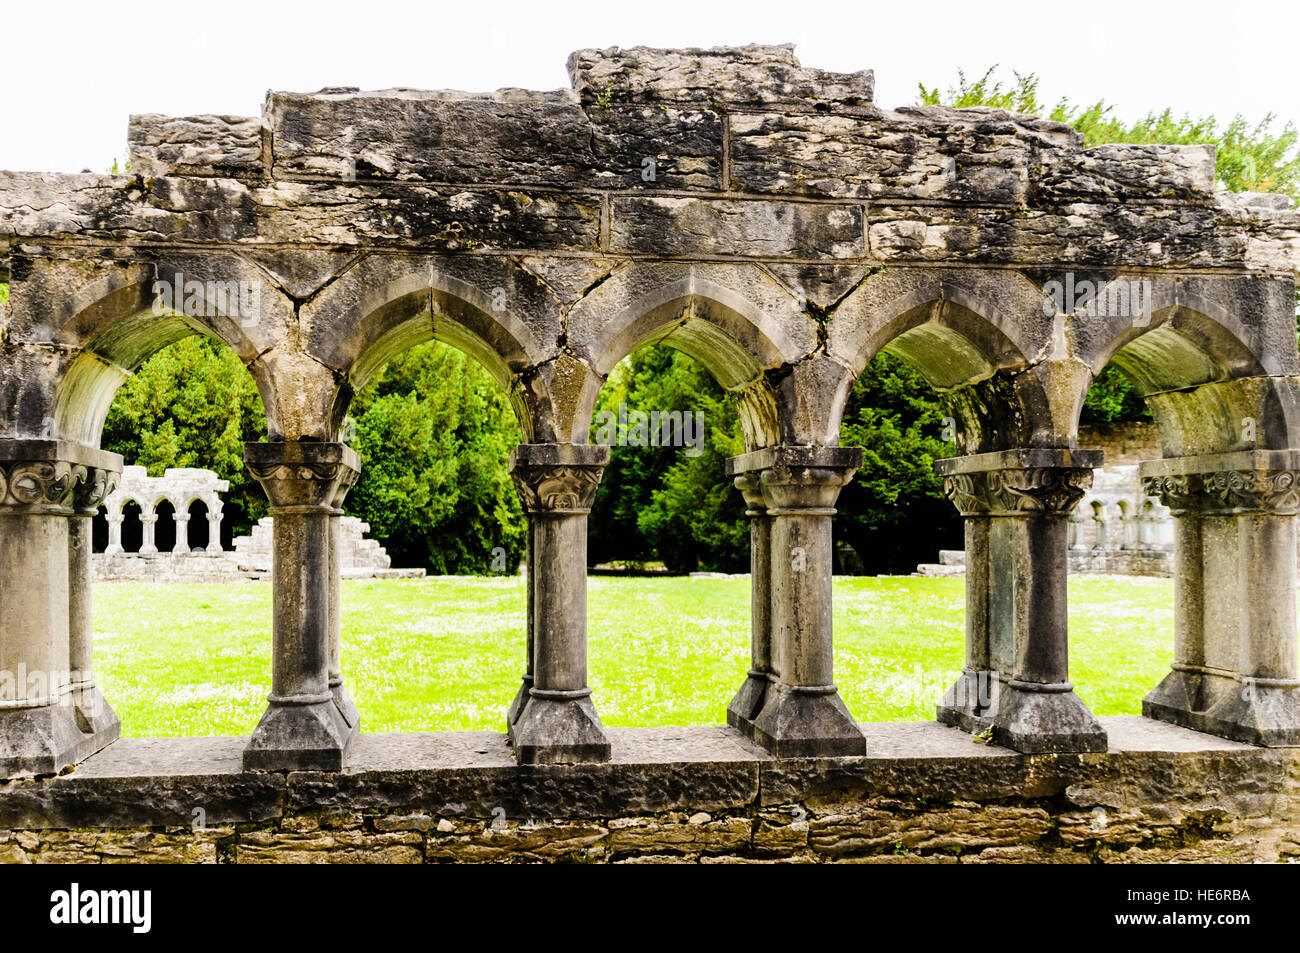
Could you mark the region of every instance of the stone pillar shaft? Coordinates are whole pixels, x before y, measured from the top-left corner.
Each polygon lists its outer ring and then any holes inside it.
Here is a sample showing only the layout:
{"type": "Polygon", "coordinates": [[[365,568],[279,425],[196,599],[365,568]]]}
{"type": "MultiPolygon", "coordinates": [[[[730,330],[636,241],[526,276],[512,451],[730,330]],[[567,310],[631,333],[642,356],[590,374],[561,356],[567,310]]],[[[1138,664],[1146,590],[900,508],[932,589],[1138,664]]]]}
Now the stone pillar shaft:
{"type": "Polygon", "coordinates": [[[1300,509],[1300,450],[1258,450],[1159,460],[1141,464],[1144,489],[1171,509],[1175,526],[1175,657],[1171,672],[1142,702],[1147,716],[1248,743],[1272,746],[1300,746],[1300,669],[1297,665],[1295,582],[1298,513],[1300,509]]]}
{"type": "Polygon", "coordinates": [[[152,554],[158,552],[155,541],[155,528],[158,517],[156,513],[141,513],[142,536],[142,544],[139,551],[143,554],[152,554]]]}
{"type": "Polygon", "coordinates": [[[332,541],[331,518],[340,485],[354,479],[360,465],[356,454],[342,443],[286,442],[245,444],[245,458],[251,472],[267,492],[273,523],[273,642],[272,687],[268,707],[244,752],[244,768],[258,770],[341,770],[358,730],[344,719],[330,686],[332,541]]]}
{"type": "Polygon", "coordinates": [[[103,501],[115,488],[120,473],[104,467],[86,467],[86,478],[73,490],[74,513],[69,519],[69,658],[72,677],[72,699],[79,726],[93,737],[95,750],[121,737],[120,721],[103,696],[94,678],[93,665],[93,576],[92,553],[93,519],[103,501]]]}
{"type": "Polygon", "coordinates": [[[89,520],[112,473],[121,469],[121,457],[61,440],[0,440],[0,779],[56,772],[87,757],[115,739],[120,731],[114,716],[97,705],[91,665],[89,520]]]}
{"type": "Polygon", "coordinates": [[[967,549],[967,646],[964,672],[938,705],[938,720],[974,732],[990,732],[996,742],[1023,752],[1106,751],[1106,737],[1098,722],[1073,692],[1068,673],[1067,581],[1070,517],[1091,482],[1092,468],[1101,464],[1101,452],[1025,448],[936,461],[935,468],[944,478],[945,492],[965,518],[967,549]]]}
{"type": "Polygon", "coordinates": [[[751,663],[741,687],[726,709],[728,724],[748,735],[753,736],[753,722],[762,709],[773,674],[772,662],[771,611],[771,519],[767,514],[759,471],[739,473],[733,481],[745,498],[750,525],[751,631],[751,663]]]}
{"type": "Polygon", "coordinates": [[[188,533],[188,528],[189,518],[188,514],[178,511],[174,518],[176,529],[176,537],[172,552],[184,554],[189,552],[188,533]]]}
{"type": "Polygon", "coordinates": [[[862,461],[860,449],[781,446],[752,452],[728,461],[728,471],[750,504],[753,602],[751,670],[728,711],[728,723],[779,757],[846,756],[865,754],[865,739],[840,697],[833,678],[832,588],[833,572],[832,517],[836,498],[862,461]]]}
{"type": "Polygon", "coordinates": [[[510,453],[509,468],[526,512],[530,514],[531,678],[527,700],[507,727],[519,763],[552,763],[608,761],[611,748],[595,709],[587,683],[586,588],[587,517],[610,452],[608,447],[598,445],[520,444],[510,453]]]}
{"type": "Polygon", "coordinates": [[[347,494],[360,475],[357,470],[345,470],[332,504],[329,523],[329,687],[335,703],[343,719],[351,730],[359,730],[360,724],[359,710],[343,679],[341,660],[341,554],[344,537],[342,518],[344,514],[342,506],[347,494]]]}

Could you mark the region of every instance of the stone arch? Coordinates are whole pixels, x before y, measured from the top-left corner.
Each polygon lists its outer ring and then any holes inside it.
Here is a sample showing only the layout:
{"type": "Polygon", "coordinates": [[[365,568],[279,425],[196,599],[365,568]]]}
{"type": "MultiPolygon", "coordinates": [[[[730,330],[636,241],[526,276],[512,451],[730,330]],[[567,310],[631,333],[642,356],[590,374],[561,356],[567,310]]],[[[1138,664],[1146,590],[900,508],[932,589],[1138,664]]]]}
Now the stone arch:
{"type": "Polygon", "coordinates": [[[258,289],[257,300],[264,303],[263,313],[282,311],[284,301],[247,268],[220,267],[230,263],[216,258],[217,267],[206,267],[208,259],[105,274],[67,298],[52,340],[71,349],[70,359],[54,385],[51,413],[54,436],[98,448],[106,415],[119,388],[143,362],[163,348],[198,333],[225,344],[239,357],[257,384],[272,433],[278,431],[275,388],[269,368],[260,356],[265,347],[266,326],[275,323],[275,313],[268,314],[258,327],[241,324],[237,313],[230,313],[226,296],[208,295],[219,283],[246,282],[258,289]],[[188,281],[193,279],[202,289],[196,315],[160,303],[159,287],[188,281]]]}
{"type": "Polygon", "coordinates": [[[827,324],[827,355],[836,364],[827,371],[823,437],[829,445],[837,445],[840,422],[854,381],[881,351],[903,359],[919,371],[948,404],[957,423],[957,445],[963,454],[1054,444],[1055,421],[1046,386],[1032,366],[1050,356],[1054,337],[1053,320],[1044,313],[1042,291],[1020,272],[965,269],[900,269],[883,271],[867,278],[837,307],[827,324]]]}
{"type": "Polygon", "coordinates": [[[1101,285],[1098,296],[1112,288],[1146,281],[1149,286],[1149,313],[1070,317],[1075,328],[1086,320],[1098,326],[1081,335],[1080,357],[1092,371],[1073,396],[1072,422],[1076,428],[1087,388],[1106,366],[1113,364],[1128,378],[1145,401],[1156,424],[1164,457],[1255,449],[1280,449],[1300,446],[1300,398],[1294,378],[1297,368],[1293,305],[1247,300],[1243,306],[1260,311],[1258,320],[1245,322],[1242,309],[1231,301],[1231,284],[1146,278],[1139,275],[1120,275],[1101,285]]]}
{"type": "Polygon", "coordinates": [[[800,359],[816,346],[816,324],[781,285],[759,268],[723,269],[706,266],[631,265],[618,269],[576,305],[568,317],[566,344],[589,371],[582,382],[566,434],[573,443],[586,443],[599,390],[619,360],[649,344],[667,344],[698,360],[735,399],[748,448],[753,450],[782,442],[782,419],[789,415],[770,379],[784,366],[800,359]]]}
{"type": "Polygon", "coordinates": [[[538,296],[535,278],[509,264],[494,273],[460,274],[452,262],[419,262],[375,256],[358,263],[302,309],[308,354],[336,372],[337,381],[328,410],[328,437],[335,439],[354,394],[389,360],[416,345],[433,339],[451,345],[477,360],[499,382],[509,398],[526,441],[552,439],[550,386],[543,368],[554,356],[532,323],[530,306],[538,296]]]}

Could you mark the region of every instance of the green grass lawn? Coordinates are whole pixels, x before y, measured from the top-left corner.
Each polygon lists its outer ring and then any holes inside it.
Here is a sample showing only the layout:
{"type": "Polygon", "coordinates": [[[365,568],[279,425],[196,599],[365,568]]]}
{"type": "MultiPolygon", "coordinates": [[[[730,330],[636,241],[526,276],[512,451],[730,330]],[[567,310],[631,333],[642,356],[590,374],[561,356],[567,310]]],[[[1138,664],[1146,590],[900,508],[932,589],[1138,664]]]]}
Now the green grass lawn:
{"type": "MultiPolygon", "coordinates": [[[[422,580],[344,581],[343,669],[369,731],[502,730],[504,709],[514,695],[523,666],[525,596],[522,578],[443,577],[422,580]]],[[[96,673],[128,736],[248,735],[264,709],[270,676],[270,585],[255,583],[220,585],[105,583],[96,588],[96,673]]],[[[592,577],[589,584],[590,681],[601,717],[608,726],[722,724],[726,704],[740,683],[749,661],[749,583],[747,577],[717,579],[592,577]]],[[[850,710],[862,721],[930,719],[938,697],[959,671],[963,656],[963,580],[902,577],[842,577],[835,580],[836,680],[850,710]]],[[[1070,582],[1072,676],[1079,694],[1097,715],[1139,713],[1141,697],[1168,671],[1173,645],[1172,583],[1165,579],[1079,576],[1070,582]]]]}

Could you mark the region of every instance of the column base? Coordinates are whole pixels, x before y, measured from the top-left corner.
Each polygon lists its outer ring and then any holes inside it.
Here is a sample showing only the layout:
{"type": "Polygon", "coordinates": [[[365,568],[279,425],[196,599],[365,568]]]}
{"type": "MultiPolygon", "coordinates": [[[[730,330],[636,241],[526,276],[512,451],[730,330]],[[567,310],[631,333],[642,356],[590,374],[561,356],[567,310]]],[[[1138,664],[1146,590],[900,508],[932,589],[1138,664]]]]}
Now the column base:
{"type": "MultiPolygon", "coordinates": [[[[574,697],[550,697],[533,687],[526,705],[513,726],[511,741],[518,764],[606,763],[612,756],[611,747],[589,693],[574,697]]],[[[567,693],[554,693],[561,696],[567,693]]]]}
{"type": "Polygon", "coordinates": [[[999,678],[992,687],[993,694],[987,712],[980,716],[968,715],[968,724],[956,726],[979,731],[991,730],[993,743],[1025,754],[1106,752],[1109,740],[1104,729],[1067,683],[1049,685],[999,678]]]}
{"type": "Polygon", "coordinates": [[[520,686],[506,713],[507,735],[508,743],[513,746],[515,742],[515,727],[529,700],[534,677],[530,675],[523,675],[520,686]]]}
{"type": "Polygon", "coordinates": [[[358,708],[346,685],[340,680],[337,684],[332,682],[330,688],[334,703],[347,727],[353,732],[359,732],[361,719],[358,708]]]}
{"type": "Polygon", "coordinates": [[[65,768],[80,762],[109,744],[120,734],[120,726],[115,730],[96,734],[82,730],[70,699],[66,696],[60,703],[36,708],[0,710],[0,780],[60,773],[65,768]]]}
{"type": "Polygon", "coordinates": [[[351,747],[359,733],[357,728],[347,724],[333,696],[318,702],[303,704],[272,703],[262,717],[243,753],[243,768],[247,770],[268,771],[301,770],[340,771],[344,767],[351,747]]]}
{"type": "Polygon", "coordinates": [[[1236,741],[1267,747],[1300,747],[1300,685],[1239,679],[1215,673],[1175,669],[1143,699],[1143,714],[1147,717],[1236,741]]]}
{"type": "Polygon", "coordinates": [[[753,722],[761,712],[771,683],[767,674],[750,669],[739,690],[728,706],[726,714],[727,724],[749,737],[753,738],[753,722]]]}
{"type": "Polygon", "coordinates": [[[756,743],[778,758],[863,756],[867,753],[865,737],[861,732],[835,689],[792,687],[770,681],[763,707],[747,730],[738,728],[756,743]]]}
{"type": "Polygon", "coordinates": [[[1001,682],[997,672],[988,670],[964,669],[960,676],[945,693],[936,707],[936,721],[975,734],[981,733],[992,726],[991,713],[996,712],[1001,682]]]}
{"type": "Polygon", "coordinates": [[[94,744],[93,750],[97,751],[121,737],[121,722],[97,685],[81,689],[75,689],[71,694],[71,700],[77,725],[83,733],[90,736],[94,744]]]}

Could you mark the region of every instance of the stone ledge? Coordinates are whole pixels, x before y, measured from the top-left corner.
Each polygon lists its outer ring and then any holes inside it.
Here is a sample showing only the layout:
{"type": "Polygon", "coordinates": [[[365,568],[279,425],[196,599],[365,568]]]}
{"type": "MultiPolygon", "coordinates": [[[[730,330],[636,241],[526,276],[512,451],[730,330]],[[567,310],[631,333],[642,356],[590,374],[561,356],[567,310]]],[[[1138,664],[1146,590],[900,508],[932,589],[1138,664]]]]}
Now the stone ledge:
{"type": "Polygon", "coordinates": [[[970,736],[934,723],[866,724],[866,757],[776,761],[727,727],[609,729],[614,760],[602,765],[517,767],[501,734],[482,732],[362,735],[347,771],[278,774],[241,771],[242,738],[123,739],[64,776],[0,784],[0,862],[557,862],[992,862],[1275,861],[1300,857],[1300,749],[1255,748],[1139,717],[1101,718],[1111,743],[1105,754],[1028,756],[974,742],[970,736]]]}

